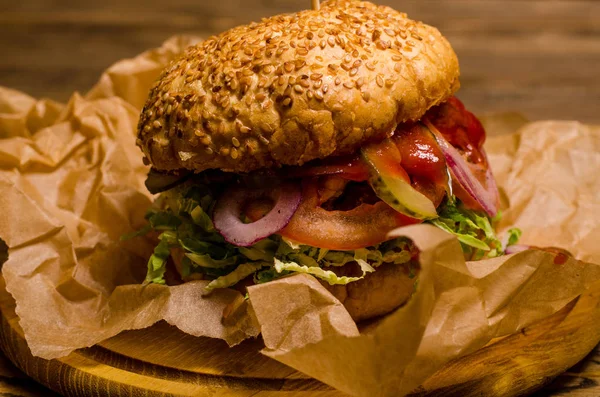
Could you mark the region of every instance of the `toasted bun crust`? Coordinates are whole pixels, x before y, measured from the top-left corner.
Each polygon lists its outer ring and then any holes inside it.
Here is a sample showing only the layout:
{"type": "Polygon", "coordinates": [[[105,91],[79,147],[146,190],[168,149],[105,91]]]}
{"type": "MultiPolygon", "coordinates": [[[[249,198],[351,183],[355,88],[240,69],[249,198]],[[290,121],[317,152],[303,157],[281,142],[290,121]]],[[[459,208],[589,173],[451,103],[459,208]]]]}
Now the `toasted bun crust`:
{"type": "MultiPolygon", "coordinates": [[[[346,308],[353,319],[357,322],[374,318],[391,312],[401,306],[412,296],[417,278],[411,275],[407,265],[383,264],[374,272],[366,275],[364,279],[353,282],[346,285],[335,285],[331,286],[325,282],[321,282],[346,308]]],[[[339,268],[344,272],[344,267],[339,268]]]]}
{"type": "Polygon", "coordinates": [[[406,14],[364,1],[333,0],[324,3],[319,11],[310,10],[268,18],[260,22],[232,29],[190,48],[167,68],[151,91],[140,118],[138,144],[155,168],[164,170],[185,169],[200,171],[211,168],[240,172],[283,165],[298,165],[314,159],[352,153],[370,140],[384,139],[401,122],[418,119],[431,107],[444,101],[458,89],[459,68],[457,58],[450,45],[437,29],[407,18],[406,14]]]}

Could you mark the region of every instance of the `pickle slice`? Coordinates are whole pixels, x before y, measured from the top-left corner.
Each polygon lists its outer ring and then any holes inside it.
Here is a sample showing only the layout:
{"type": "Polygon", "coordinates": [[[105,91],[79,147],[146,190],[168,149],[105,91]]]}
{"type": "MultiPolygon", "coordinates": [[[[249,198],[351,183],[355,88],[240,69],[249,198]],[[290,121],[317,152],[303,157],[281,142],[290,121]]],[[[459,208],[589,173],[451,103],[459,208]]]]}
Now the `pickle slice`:
{"type": "Polygon", "coordinates": [[[387,139],[380,143],[368,145],[361,150],[361,155],[369,167],[369,183],[378,197],[397,211],[407,216],[421,220],[437,218],[438,217],[436,209],[433,203],[424,195],[411,186],[410,179],[400,164],[401,160],[400,155],[394,143],[391,140],[387,139]]]}

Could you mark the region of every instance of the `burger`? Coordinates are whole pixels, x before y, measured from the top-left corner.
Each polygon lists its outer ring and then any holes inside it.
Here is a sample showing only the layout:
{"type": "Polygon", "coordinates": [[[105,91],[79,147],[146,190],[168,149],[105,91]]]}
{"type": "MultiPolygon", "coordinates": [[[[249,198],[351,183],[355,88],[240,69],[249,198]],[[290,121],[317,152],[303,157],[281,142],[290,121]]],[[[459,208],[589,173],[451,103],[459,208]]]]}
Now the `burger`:
{"type": "Polygon", "coordinates": [[[493,225],[498,216],[498,193],[483,146],[486,134],[481,124],[453,94],[459,89],[459,66],[454,50],[438,30],[390,8],[363,1],[330,0],[317,9],[276,16],[226,31],[190,48],[166,68],[152,88],[140,116],[137,143],[151,169],[146,184],[151,193],[160,194],[147,215],[148,224],[137,235],[153,232],[158,241],[148,264],[147,283],[164,283],[173,268],[179,281],[207,280],[205,291],[267,282],[300,272],[315,276],[342,302],[356,321],[380,316],[402,305],[412,294],[418,279],[418,249],[406,238],[389,238],[389,232],[403,226],[427,222],[457,236],[468,260],[500,256],[519,234],[514,230],[504,242],[497,237],[493,225]]]}

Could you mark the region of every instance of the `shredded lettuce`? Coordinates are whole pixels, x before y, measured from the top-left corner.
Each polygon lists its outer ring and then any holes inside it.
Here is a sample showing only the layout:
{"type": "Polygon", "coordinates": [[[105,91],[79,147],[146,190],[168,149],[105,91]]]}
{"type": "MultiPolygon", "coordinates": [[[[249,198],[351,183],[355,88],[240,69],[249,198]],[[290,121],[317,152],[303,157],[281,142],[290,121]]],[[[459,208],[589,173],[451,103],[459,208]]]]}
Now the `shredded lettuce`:
{"type": "Polygon", "coordinates": [[[329,283],[331,285],[341,284],[344,285],[354,281],[360,280],[364,277],[365,273],[360,277],[337,276],[333,271],[327,270],[317,266],[306,266],[293,262],[283,262],[276,258],[274,260],[274,267],[277,272],[280,273],[284,271],[310,274],[329,283]]]}
{"type": "Polygon", "coordinates": [[[148,262],[148,270],[146,278],[146,283],[150,283],[165,284],[164,275],[166,269],[166,261],[170,255],[170,251],[168,241],[165,239],[160,239],[160,241],[156,247],[148,262]]]}
{"type": "Polygon", "coordinates": [[[506,247],[516,244],[520,238],[522,234],[521,230],[517,228],[512,228],[507,231],[507,242],[506,247]]]}
{"type": "MultiPolygon", "coordinates": [[[[456,236],[460,242],[467,259],[475,260],[495,257],[504,254],[504,246],[497,236],[492,225],[493,221],[484,213],[471,210],[465,208],[457,199],[454,203],[446,202],[438,209],[439,217],[428,222],[456,236]]],[[[515,242],[518,238],[518,233],[512,233],[512,238],[515,242]]]]}
{"type": "Polygon", "coordinates": [[[228,274],[217,278],[213,280],[205,287],[205,291],[210,291],[217,288],[226,288],[236,284],[236,283],[253,274],[258,270],[260,270],[263,266],[268,265],[262,262],[250,262],[239,265],[235,270],[228,274]]]}

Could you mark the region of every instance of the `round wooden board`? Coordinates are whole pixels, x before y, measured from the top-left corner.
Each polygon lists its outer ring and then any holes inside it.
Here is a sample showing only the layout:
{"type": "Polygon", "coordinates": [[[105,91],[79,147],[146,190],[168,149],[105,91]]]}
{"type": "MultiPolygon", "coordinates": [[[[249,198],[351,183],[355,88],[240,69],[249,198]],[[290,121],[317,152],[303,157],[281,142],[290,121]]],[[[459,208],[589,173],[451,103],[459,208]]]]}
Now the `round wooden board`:
{"type": "MultiPolygon", "coordinates": [[[[325,397],[342,396],[340,392],[260,354],[261,340],[248,341],[229,349],[223,341],[189,336],[162,322],[148,329],[123,333],[94,347],[79,350],[66,357],[49,361],[32,356],[27,346],[14,309],[14,301],[4,288],[4,281],[0,279],[0,300],[1,322],[0,347],[14,364],[37,381],[66,396],[226,396],[230,397],[253,396],[277,396],[286,397],[309,396],[325,397]]],[[[518,333],[494,342],[472,354],[449,363],[414,392],[413,396],[510,396],[525,395],[539,388],[583,358],[600,341],[600,290],[595,290],[584,295],[554,315],[518,333]]]]}

